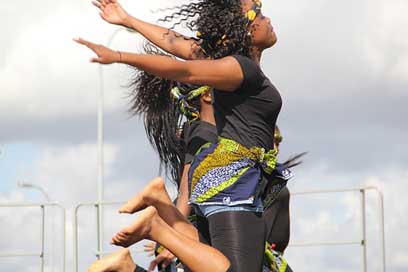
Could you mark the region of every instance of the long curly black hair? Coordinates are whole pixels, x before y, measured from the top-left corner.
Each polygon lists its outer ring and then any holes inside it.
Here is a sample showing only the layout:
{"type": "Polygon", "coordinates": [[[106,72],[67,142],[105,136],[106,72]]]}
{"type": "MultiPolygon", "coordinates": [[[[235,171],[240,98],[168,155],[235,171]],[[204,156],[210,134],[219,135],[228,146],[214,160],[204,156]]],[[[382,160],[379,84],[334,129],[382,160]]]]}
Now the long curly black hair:
{"type": "MultiPolygon", "coordinates": [[[[192,88],[187,85],[161,78],[136,69],[130,84],[130,92],[131,104],[129,110],[131,114],[143,116],[146,133],[150,142],[159,154],[160,162],[171,177],[174,183],[179,184],[184,163],[184,145],[178,134],[182,117],[177,104],[170,96],[170,90],[177,85],[185,95],[192,88]]],[[[240,0],[201,0],[161,10],[170,13],[158,21],[173,23],[171,30],[180,25],[184,25],[191,31],[196,31],[200,33],[199,38],[185,38],[195,40],[201,47],[196,55],[205,58],[216,59],[231,55],[237,54],[250,57],[251,38],[248,34],[247,21],[243,13],[240,0]]],[[[145,53],[171,56],[150,43],[146,43],[144,47],[145,53]]],[[[200,111],[200,100],[198,96],[194,101],[189,101],[200,111]]]]}
{"type": "MultiPolygon", "coordinates": [[[[172,180],[178,184],[181,176],[182,166],[184,162],[184,153],[183,144],[177,134],[178,126],[178,121],[182,117],[175,101],[171,98],[170,93],[171,88],[177,86],[177,82],[157,77],[144,71],[135,69],[129,85],[130,91],[129,95],[130,99],[130,106],[129,111],[131,115],[141,115],[143,118],[145,130],[149,141],[158,153],[160,161],[160,165],[164,167],[166,174],[170,174],[172,180]]],[[[157,47],[150,43],[144,43],[144,50],[146,54],[167,55],[157,47]]]]}
{"type": "Polygon", "coordinates": [[[200,34],[198,38],[207,57],[213,59],[217,59],[235,54],[250,57],[251,37],[248,33],[248,20],[244,15],[241,4],[241,0],[202,0],[162,10],[163,11],[171,11],[173,12],[158,21],[164,22],[173,22],[171,29],[179,25],[186,26],[189,30],[200,34]]]}

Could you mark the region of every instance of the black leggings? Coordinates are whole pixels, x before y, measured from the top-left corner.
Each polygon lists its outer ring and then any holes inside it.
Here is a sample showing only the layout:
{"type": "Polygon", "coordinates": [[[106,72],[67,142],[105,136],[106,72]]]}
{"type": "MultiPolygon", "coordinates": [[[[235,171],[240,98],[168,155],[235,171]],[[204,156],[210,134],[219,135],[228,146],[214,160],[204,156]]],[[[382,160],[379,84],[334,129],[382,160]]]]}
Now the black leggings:
{"type": "Polygon", "coordinates": [[[146,272],[148,271],[143,268],[138,266],[137,265],[134,271],[135,272],[146,272]]]}
{"type": "Polygon", "coordinates": [[[231,262],[233,271],[260,271],[262,269],[255,270],[263,260],[265,238],[271,244],[275,244],[275,250],[283,253],[289,243],[290,235],[290,220],[289,207],[290,195],[289,190],[285,187],[274,202],[263,214],[263,219],[259,221],[259,214],[248,212],[236,212],[236,211],[217,213],[209,217],[208,220],[203,217],[197,216],[197,224],[200,236],[200,241],[216,248],[222,252],[231,262]],[[262,246],[259,245],[259,241],[262,241],[262,246]],[[245,243],[249,245],[244,248],[245,243]]]}
{"type": "Polygon", "coordinates": [[[275,250],[283,253],[287,246],[289,242],[290,236],[290,225],[289,204],[290,196],[289,191],[286,186],[280,193],[278,197],[272,204],[272,205],[265,210],[263,216],[265,221],[267,233],[267,241],[271,244],[276,244],[275,250]]]}
{"type": "Polygon", "coordinates": [[[214,214],[209,216],[207,220],[202,217],[197,217],[197,222],[201,235],[201,241],[207,243],[222,252],[228,258],[231,263],[231,268],[227,271],[246,272],[257,272],[262,271],[262,266],[265,246],[266,234],[266,230],[264,220],[261,213],[245,211],[227,211],[214,214]]]}

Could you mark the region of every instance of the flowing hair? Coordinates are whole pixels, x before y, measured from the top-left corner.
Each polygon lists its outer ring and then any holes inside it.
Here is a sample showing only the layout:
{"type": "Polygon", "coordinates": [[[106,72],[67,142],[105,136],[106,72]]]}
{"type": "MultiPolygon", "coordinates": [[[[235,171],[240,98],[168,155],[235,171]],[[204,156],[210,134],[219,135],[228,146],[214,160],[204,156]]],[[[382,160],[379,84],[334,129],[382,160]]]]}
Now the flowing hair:
{"type": "MultiPolygon", "coordinates": [[[[131,103],[129,111],[132,115],[142,115],[148,140],[159,154],[160,164],[171,177],[174,182],[178,187],[184,164],[184,144],[178,132],[182,118],[177,102],[170,97],[170,90],[177,86],[185,96],[194,86],[157,77],[144,71],[135,69],[129,85],[131,103]]],[[[177,25],[184,25],[191,31],[197,31],[199,38],[184,38],[188,40],[193,40],[199,45],[194,53],[201,58],[216,59],[236,54],[250,57],[251,38],[248,34],[247,20],[243,13],[240,0],[201,0],[182,5],[159,10],[170,13],[158,21],[173,24],[170,29],[174,29],[177,25]]],[[[146,54],[172,56],[150,43],[144,43],[144,50],[146,54]]],[[[191,101],[199,111],[200,103],[200,96],[191,101]]]]}
{"type": "MultiPolygon", "coordinates": [[[[144,71],[135,69],[129,85],[130,89],[129,98],[130,96],[130,106],[129,111],[131,115],[143,115],[144,125],[148,140],[159,155],[160,164],[176,183],[180,179],[182,168],[184,161],[184,149],[179,137],[177,137],[178,121],[181,117],[175,101],[170,96],[170,89],[177,85],[177,82],[157,77],[144,71]]],[[[150,43],[144,43],[144,49],[145,53],[155,55],[166,55],[170,57],[158,48],[150,43]]]]}
{"type": "MultiPolygon", "coordinates": [[[[186,27],[191,31],[197,33],[199,39],[195,39],[199,43],[201,48],[204,52],[206,57],[212,59],[217,59],[235,54],[250,57],[251,37],[248,33],[248,21],[243,12],[241,4],[241,0],[202,0],[166,9],[161,9],[161,11],[172,12],[158,21],[163,22],[174,22],[170,29],[174,29],[176,26],[181,25],[186,27]]],[[[194,38],[185,38],[189,40],[194,38]]]]}

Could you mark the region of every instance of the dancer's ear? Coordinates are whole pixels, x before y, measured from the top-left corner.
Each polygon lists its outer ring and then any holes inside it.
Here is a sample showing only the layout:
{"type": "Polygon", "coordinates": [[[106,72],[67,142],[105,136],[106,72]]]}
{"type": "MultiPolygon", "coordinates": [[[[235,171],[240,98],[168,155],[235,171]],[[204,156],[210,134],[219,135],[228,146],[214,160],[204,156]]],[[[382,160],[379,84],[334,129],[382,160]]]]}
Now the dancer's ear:
{"type": "Polygon", "coordinates": [[[202,98],[203,101],[210,104],[212,103],[212,96],[211,91],[208,91],[204,93],[201,98],[202,98]]]}

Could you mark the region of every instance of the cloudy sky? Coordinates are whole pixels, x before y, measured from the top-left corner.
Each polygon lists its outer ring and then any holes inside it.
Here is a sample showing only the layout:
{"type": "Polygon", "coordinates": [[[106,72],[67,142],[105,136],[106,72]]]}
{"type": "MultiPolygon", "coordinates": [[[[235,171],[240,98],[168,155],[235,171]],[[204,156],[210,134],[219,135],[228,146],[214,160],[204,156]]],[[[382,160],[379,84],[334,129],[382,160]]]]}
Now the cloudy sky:
{"type": "MultiPolygon", "coordinates": [[[[408,148],[407,144],[408,126],[406,119],[408,115],[408,25],[406,0],[286,1],[264,1],[263,12],[270,17],[280,41],[263,55],[262,68],[280,91],[284,102],[279,122],[284,138],[281,156],[282,160],[297,152],[310,151],[302,165],[296,169],[296,176],[288,187],[294,192],[316,189],[336,189],[375,186],[384,192],[387,271],[403,272],[408,270],[408,218],[408,201],[404,194],[408,189],[408,148]]],[[[52,199],[60,202],[67,210],[67,269],[72,270],[72,209],[79,203],[97,200],[96,126],[99,79],[98,65],[87,62],[92,53],[72,42],[72,38],[79,36],[105,44],[116,28],[102,21],[89,1],[16,0],[0,4],[1,35],[0,40],[0,202],[43,201],[38,192],[17,188],[17,181],[25,181],[44,187],[52,199]]],[[[105,200],[126,200],[158,173],[157,158],[146,140],[141,119],[129,117],[126,85],[131,69],[120,65],[111,65],[103,68],[105,91],[105,200]]],[[[293,196],[291,205],[292,217],[291,243],[360,240],[360,205],[358,192],[317,196],[293,196]]],[[[296,271],[328,270],[333,271],[361,271],[361,247],[353,245],[333,247],[288,247],[287,259],[296,271]]],[[[0,213],[0,255],[6,252],[39,251],[39,209],[2,209],[0,213]]],[[[46,271],[61,271],[61,218],[55,209],[47,213],[46,271]]],[[[85,208],[80,211],[80,264],[81,272],[92,261],[95,250],[95,214],[93,208],[85,208]]],[[[374,192],[367,194],[367,223],[369,271],[379,271],[378,203],[374,192]]],[[[127,1],[122,3],[135,17],[154,22],[158,16],[150,11],[182,1],[127,1]]],[[[0,270],[5,271],[38,271],[39,258],[0,258],[0,270]]],[[[140,50],[142,39],[134,34],[119,31],[112,43],[113,48],[134,51],[140,50]]],[[[118,217],[113,207],[106,210],[106,238],[131,221],[134,217],[118,217]]],[[[146,266],[148,261],[136,245],[133,257],[138,262],[146,266]]],[[[106,243],[105,251],[115,250],[106,243]]]]}

